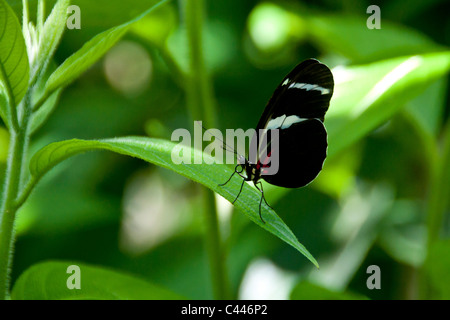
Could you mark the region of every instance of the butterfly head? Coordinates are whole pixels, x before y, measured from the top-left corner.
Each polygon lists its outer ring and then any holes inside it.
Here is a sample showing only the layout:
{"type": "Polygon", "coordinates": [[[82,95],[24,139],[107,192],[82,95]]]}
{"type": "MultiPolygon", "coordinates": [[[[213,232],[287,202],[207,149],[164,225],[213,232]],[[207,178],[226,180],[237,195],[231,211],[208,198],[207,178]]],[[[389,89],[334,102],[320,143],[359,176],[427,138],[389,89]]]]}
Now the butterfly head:
{"type": "Polygon", "coordinates": [[[248,161],[248,159],[241,155],[239,155],[237,161],[238,165],[236,167],[235,172],[239,174],[246,181],[252,181],[257,182],[260,178],[260,170],[258,166],[248,161]]]}

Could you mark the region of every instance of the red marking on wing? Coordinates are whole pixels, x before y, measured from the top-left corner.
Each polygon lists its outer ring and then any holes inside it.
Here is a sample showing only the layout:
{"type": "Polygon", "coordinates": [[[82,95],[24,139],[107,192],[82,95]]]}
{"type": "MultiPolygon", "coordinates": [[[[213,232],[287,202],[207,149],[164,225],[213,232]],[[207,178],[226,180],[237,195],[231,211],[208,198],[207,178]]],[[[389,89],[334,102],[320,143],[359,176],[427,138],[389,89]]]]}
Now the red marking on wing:
{"type": "MultiPolygon", "coordinates": [[[[257,167],[256,165],[257,170],[260,170],[261,166],[262,168],[269,167],[269,162],[271,155],[271,150],[268,155],[266,155],[264,159],[261,161],[262,160],[258,160],[257,167]]],[[[267,172],[266,170],[262,170],[262,173],[266,173],[267,172]]]]}

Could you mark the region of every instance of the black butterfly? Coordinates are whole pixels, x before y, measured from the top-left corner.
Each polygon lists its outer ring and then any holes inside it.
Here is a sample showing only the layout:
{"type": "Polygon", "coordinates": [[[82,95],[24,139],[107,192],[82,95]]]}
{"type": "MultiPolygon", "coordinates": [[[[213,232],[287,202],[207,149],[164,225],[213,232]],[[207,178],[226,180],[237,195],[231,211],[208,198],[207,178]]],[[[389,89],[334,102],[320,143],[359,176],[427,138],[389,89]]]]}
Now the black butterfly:
{"type": "Polygon", "coordinates": [[[261,178],[273,185],[290,188],[298,188],[306,185],[316,178],[321,170],[327,154],[327,133],[323,123],[333,93],[334,83],[333,76],[329,68],[315,59],[309,59],[300,63],[286,76],[275,90],[266,107],[256,127],[256,133],[252,138],[250,147],[256,147],[257,152],[249,156],[250,160],[240,155],[234,172],[226,182],[220,186],[227,184],[236,173],[244,179],[239,192],[233,203],[237,200],[242,190],[245,181],[252,181],[261,194],[259,209],[259,214],[262,221],[261,210],[262,199],[270,207],[265,199],[261,181],[261,178]],[[272,151],[271,138],[273,131],[268,129],[278,129],[278,171],[274,174],[266,174],[272,162],[268,160],[272,151]],[[261,134],[259,129],[266,129],[261,134]]]}

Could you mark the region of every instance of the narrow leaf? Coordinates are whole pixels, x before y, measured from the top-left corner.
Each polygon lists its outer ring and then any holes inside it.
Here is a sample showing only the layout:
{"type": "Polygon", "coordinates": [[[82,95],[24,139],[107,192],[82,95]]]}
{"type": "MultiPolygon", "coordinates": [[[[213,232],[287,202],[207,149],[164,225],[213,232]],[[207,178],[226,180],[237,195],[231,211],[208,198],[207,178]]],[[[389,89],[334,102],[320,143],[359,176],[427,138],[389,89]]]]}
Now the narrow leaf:
{"type": "Polygon", "coordinates": [[[32,134],[38,130],[47,120],[52,113],[56,106],[62,91],[62,87],[58,89],[50,95],[39,109],[33,114],[31,122],[30,131],[32,134]]]}
{"type": "MultiPolygon", "coordinates": [[[[203,164],[174,164],[171,156],[175,143],[168,141],[143,137],[127,137],[104,140],[80,140],[76,139],[53,143],[43,148],[34,155],[30,163],[30,170],[35,183],[50,169],[62,161],[72,156],[91,150],[107,150],[141,159],[176,172],[192,180],[200,183],[214,191],[230,201],[234,200],[240,187],[242,180],[237,177],[223,187],[218,186],[223,183],[231,176],[232,172],[228,166],[219,164],[205,164],[206,162],[212,163],[214,159],[194,149],[190,149],[192,158],[196,155],[204,158],[203,164]]],[[[265,206],[262,207],[262,213],[265,223],[262,222],[259,216],[259,203],[262,195],[255,189],[245,184],[242,193],[234,205],[257,225],[270,232],[295,248],[311,261],[314,265],[318,266],[316,260],[298,240],[289,228],[273,210],[265,206]]]]}
{"type": "Polygon", "coordinates": [[[59,87],[64,87],[68,85],[77,78],[96,62],[115,44],[119,41],[135,22],[139,21],[144,16],[162,4],[166,2],[166,0],[160,1],[138,17],[126,23],[108,30],[96,36],[88,42],[78,51],[71,56],[60,65],[50,77],[48,81],[46,89],[47,93],[51,93],[59,87]]]}
{"type": "MultiPolygon", "coordinates": [[[[45,69],[52,58],[66,27],[67,13],[67,9],[70,4],[70,0],[59,0],[54,6],[52,11],[46,20],[41,30],[39,30],[39,50],[35,66],[39,67],[38,71],[45,70],[45,69]]],[[[40,12],[40,20],[43,19],[42,4],[41,0],[39,14],[40,12]]]]}

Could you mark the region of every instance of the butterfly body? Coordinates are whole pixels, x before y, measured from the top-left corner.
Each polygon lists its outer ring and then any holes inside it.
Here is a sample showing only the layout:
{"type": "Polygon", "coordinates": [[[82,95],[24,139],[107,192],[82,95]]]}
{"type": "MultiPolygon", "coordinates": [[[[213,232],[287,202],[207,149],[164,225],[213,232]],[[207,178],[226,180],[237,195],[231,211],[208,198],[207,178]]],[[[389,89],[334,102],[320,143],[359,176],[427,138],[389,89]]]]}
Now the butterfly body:
{"type": "Polygon", "coordinates": [[[261,211],[261,206],[264,195],[261,182],[261,178],[273,185],[289,188],[297,188],[302,187],[314,180],[321,170],[327,154],[327,133],[323,122],[333,93],[334,85],[333,75],[328,67],[315,59],[308,59],[296,66],[281,82],[274,92],[266,106],[256,128],[256,132],[251,141],[250,150],[257,150],[249,155],[249,159],[240,156],[235,171],[226,184],[236,172],[244,179],[238,197],[245,181],[252,181],[262,194],[260,205],[260,215],[262,222],[261,211]],[[274,155],[278,161],[276,172],[271,172],[270,168],[274,163],[273,159],[274,155]],[[276,130],[276,146],[272,142],[276,130]]]}

